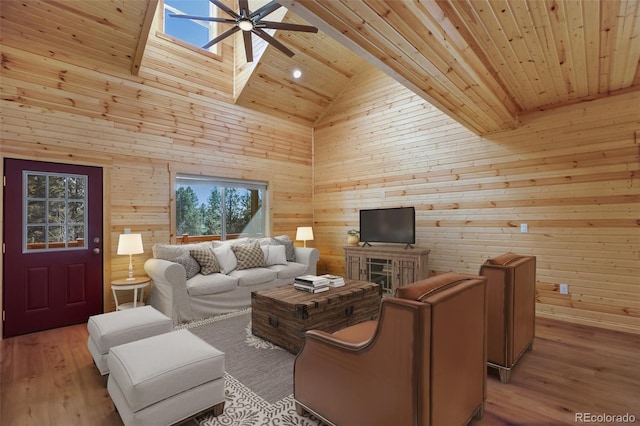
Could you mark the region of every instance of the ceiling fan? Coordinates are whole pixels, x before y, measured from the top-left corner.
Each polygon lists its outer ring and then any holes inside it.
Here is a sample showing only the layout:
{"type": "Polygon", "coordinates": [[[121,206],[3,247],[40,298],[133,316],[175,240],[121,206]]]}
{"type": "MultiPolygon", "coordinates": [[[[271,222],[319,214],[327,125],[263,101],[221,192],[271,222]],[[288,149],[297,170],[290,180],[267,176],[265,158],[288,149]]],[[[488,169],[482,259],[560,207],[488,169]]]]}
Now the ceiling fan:
{"type": "Polygon", "coordinates": [[[217,43],[242,29],[247,62],[253,62],[252,38],[251,33],[255,34],[281,51],[288,56],[291,57],[295,54],[284,45],[264,31],[264,29],[272,29],[318,33],[318,29],[312,26],[294,24],[269,21],[263,21],[263,18],[270,14],[282,6],[276,2],[271,1],[253,12],[248,9],[248,0],[238,0],[238,14],[219,0],[208,0],[233,18],[232,19],[206,16],[200,16],[177,14],[169,14],[170,17],[216,22],[233,25],[233,26],[201,47],[207,49],[217,43]]]}

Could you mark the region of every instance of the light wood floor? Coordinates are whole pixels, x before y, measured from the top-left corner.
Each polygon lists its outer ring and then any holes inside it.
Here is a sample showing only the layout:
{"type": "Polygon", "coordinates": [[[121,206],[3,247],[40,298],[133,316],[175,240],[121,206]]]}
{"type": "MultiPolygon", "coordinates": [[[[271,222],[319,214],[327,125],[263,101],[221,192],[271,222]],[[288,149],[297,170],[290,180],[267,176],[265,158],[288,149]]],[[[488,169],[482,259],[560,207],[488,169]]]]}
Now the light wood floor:
{"type": "MultiPolygon", "coordinates": [[[[489,372],[486,409],[484,419],[472,421],[471,425],[513,425],[576,424],[576,413],[619,415],[630,413],[640,424],[640,335],[619,333],[605,330],[572,325],[562,322],[538,318],[533,350],[527,353],[512,372],[510,384],[501,384],[496,374],[489,372]]],[[[1,369],[0,386],[0,426],[37,425],[123,425],[86,348],[87,333],[85,324],[73,326],[6,339],[0,342],[1,369]]]]}

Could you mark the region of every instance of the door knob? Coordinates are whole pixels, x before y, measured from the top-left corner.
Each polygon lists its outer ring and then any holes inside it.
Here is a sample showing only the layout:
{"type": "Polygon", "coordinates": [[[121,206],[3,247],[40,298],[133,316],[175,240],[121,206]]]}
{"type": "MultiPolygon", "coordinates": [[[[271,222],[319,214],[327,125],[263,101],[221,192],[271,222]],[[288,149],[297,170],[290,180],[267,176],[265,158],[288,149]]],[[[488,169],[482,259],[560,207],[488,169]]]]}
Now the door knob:
{"type": "Polygon", "coordinates": [[[93,254],[99,254],[101,253],[100,248],[94,248],[93,250],[93,254]]]}

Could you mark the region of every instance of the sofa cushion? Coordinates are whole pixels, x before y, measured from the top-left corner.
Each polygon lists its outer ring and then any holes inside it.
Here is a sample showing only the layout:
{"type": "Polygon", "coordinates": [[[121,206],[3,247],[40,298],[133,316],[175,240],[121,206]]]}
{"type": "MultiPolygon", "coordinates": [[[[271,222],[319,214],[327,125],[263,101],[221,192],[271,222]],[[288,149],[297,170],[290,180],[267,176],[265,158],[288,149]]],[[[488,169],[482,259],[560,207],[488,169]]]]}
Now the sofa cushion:
{"type": "Polygon", "coordinates": [[[261,245],[265,260],[265,266],[280,265],[287,265],[286,255],[286,251],[285,246],[281,245],[261,245]]]}
{"type": "Polygon", "coordinates": [[[183,266],[185,270],[186,275],[186,279],[190,279],[200,272],[201,268],[199,263],[192,257],[190,253],[185,252],[180,256],[169,260],[172,262],[177,263],[183,266]]]}
{"type": "Polygon", "coordinates": [[[199,274],[186,281],[187,291],[190,296],[197,296],[221,293],[233,290],[238,286],[238,279],[221,273],[212,273],[214,274],[206,275],[199,274]]]}
{"type": "Polygon", "coordinates": [[[260,268],[266,266],[263,252],[257,242],[249,244],[234,244],[230,246],[237,260],[237,269],[241,270],[253,268],[260,268]]]}
{"type": "Polygon", "coordinates": [[[277,279],[293,279],[298,276],[305,274],[309,266],[304,264],[293,262],[287,262],[287,264],[285,265],[278,264],[278,265],[269,266],[268,269],[277,272],[277,279]]]}
{"type": "Polygon", "coordinates": [[[195,259],[200,265],[201,270],[200,271],[202,275],[208,275],[216,272],[220,272],[220,266],[217,260],[212,247],[208,246],[209,247],[201,247],[190,249],[189,252],[195,259]]]}
{"type": "Polygon", "coordinates": [[[253,268],[249,269],[239,270],[232,271],[229,275],[233,277],[238,279],[238,286],[251,286],[264,283],[275,280],[277,277],[277,272],[266,268],[253,268]]]}

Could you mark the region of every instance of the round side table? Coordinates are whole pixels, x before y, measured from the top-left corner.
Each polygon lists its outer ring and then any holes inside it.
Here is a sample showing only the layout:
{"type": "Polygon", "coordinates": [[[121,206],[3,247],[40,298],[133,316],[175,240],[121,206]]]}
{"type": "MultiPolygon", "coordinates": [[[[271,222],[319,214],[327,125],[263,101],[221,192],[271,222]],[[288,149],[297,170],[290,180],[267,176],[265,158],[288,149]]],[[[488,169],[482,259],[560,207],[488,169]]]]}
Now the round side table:
{"type": "Polygon", "coordinates": [[[122,310],[146,305],[143,300],[144,296],[144,288],[149,285],[151,280],[148,276],[138,276],[130,280],[126,278],[112,281],[111,286],[116,307],[116,310],[122,310]],[[118,304],[117,291],[123,291],[125,290],[133,290],[134,293],[133,302],[118,304]],[[138,298],[138,290],[140,290],[140,294],[138,298]]]}

